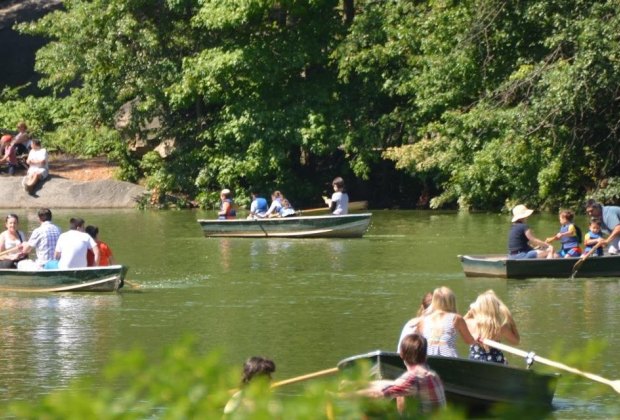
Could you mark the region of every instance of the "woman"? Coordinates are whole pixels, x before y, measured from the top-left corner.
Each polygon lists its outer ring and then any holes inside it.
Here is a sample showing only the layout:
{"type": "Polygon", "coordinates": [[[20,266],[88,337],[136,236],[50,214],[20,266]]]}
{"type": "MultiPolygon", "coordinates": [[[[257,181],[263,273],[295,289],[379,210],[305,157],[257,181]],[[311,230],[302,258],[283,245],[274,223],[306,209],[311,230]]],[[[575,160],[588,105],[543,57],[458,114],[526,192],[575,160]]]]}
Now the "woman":
{"type": "Polygon", "coordinates": [[[236,216],[236,211],[234,208],[231,191],[228,189],[223,189],[220,194],[221,203],[220,207],[220,211],[218,213],[218,219],[223,220],[230,219],[234,219],[236,216]]]}
{"type": "MultiPolygon", "coordinates": [[[[470,305],[470,309],[464,317],[472,336],[476,336],[481,343],[485,339],[490,339],[499,342],[503,340],[515,345],[519,344],[520,336],[511,313],[507,306],[499,299],[493,290],[488,290],[478,296],[475,302],[470,305]]],[[[506,364],[507,363],[503,354],[500,350],[481,344],[477,343],[470,346],[470,359],[506,364]]]]}
{"type": "MultiPolygon", "coordinates": [[[[25,239],[24,233],[18,230],[19,219],[17,215],[13,214],[9,214],[6,218],[6,230],[0,234],[0,252],[4,252],[15,248],[22,243],[25,239]]],[[[14,251],[0,256],[0,268],[16,268],[16,263],[20,260],[25,258],[25,255],[20,251],[16,250],[14,251]]]]}
{"type": "Polygon", "coordinates": [[[415,317],[409,320],[404,326],[401,333],[397,346],[397,352],[401,351],[400,350],[401,343],[404,337],[411,334],[419,333],[417,328],[419,323],[424,315],[431,304],[433,295],[432,292],[427,292],[422,299],[422,300],[415,317]]]}
{"type": "Polygon", "coordinates": [[[428,355],[436,355],[448,357],[458,357],[458,353],[456,347],[456,337],[458,332],[467,344],[474,344],[475,340],[470,333],[462,316],[457,313],[455,296],[451,289],[445,287],[441,287],[434,290],[431,303],[428,314],[424,316],[418,325],[418,329],[428,341],[428,355]]]}
{"type": "Polygon", "coordinates": [[[284,198],[283,194],[277,190],[272,193],[271,198],[271,204],[268,210],[265,215],[265,217],[280,217],[280,212],[283,207],[282,201],[284,198]]]}
{"type": "Polygon", "coordinates": [[[521,204],[514,207],[512,211],[513,215],[511,229],[509,233],[508,243],[509,253],[509,258],[514,259],[539,258],[553,258],[554,254],[552,246],[545,242],[535,237],[531,229],[525,222],[534,211],[521,204]],[[533,249],[530,244],[540,247],[540,249],[533,249]]]}
{"type": "Polygon", "coordinates": [[[332,185],[334,192],[330,198],[326,197],[323,197],[325,203],[329,208],[333,215],[346,215],[348,211],[349,198],[345,188],[344,180],[340,177],[336,177],[332,182],[332,185]]]}

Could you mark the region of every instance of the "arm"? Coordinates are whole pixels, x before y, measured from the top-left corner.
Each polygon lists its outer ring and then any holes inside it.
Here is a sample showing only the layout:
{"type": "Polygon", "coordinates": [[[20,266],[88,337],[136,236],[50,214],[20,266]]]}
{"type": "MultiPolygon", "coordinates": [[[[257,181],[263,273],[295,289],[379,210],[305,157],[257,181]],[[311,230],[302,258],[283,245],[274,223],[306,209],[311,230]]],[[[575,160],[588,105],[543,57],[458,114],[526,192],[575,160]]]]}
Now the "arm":
{"type": "Polygon", "coordinates": [[[509,343],[514,345],[518,345],[520,341],[520,335],[517,329],[516,324],[512,318],[509,318],[506,323],[502,328],[501,332],[502,334],[502,338],[509,342],[509,343]]]}
{"type": "Polygon", "coordinates": [[[549,248],[550,246],[549,244],[540,240],[534,236],[532,231],[530,230],[532,229],[527,229],[529,230],[526,230],[525,234],[527,238],[530,243],[543,248],[549,248]]]}
{"type": "Polygon", "coordinates": [[[94,260],[95,266],[99,266],[100,262],[100,254],[99,247],[96,243],[95,245],[92,249],[94,256],[94,260]]]}
{"type": "Polygon", "coordinates": [[[604,246],[609,244],[612,240],[618,236],[620,236],[620,224],[619,224],[614,227],[609,236],[601,241],[603,245],[604,246]]]}
{"type": "Polygon", "coordinates": [[[471,334],[465,321],[459,314],[455,318],[455,327],[463,339],[468,345],[475,344],[476,342],[475,338],[471,334]]]}

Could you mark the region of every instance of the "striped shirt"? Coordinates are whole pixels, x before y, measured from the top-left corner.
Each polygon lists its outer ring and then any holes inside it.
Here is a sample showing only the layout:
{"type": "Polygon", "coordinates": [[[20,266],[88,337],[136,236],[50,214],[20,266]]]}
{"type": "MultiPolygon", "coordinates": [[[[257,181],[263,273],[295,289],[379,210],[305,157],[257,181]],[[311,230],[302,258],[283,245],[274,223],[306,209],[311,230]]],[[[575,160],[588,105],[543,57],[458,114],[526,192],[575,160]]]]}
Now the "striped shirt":
{"type": "Polygon", "coordinates": [[[60,229],[49,221],[44,221],[38,228],[34,229],[27,243],[33,248],[35,248],[37,257],[36,262],[39,266],[43,266],[47,262],[54,259],[54,252],[59,237],[61,233],[60,229]]]}
{"type": "Polygon", "coordinates": [[[423,413],[428,413],[438,408],[445,407],[446,403],[444,388],[440,378],[436,373],[429,368],[427,364],[417,364],[409,367],[408,371],[395,380],[393,384],[387,387],[382,390],[384,396],[392,398],[404,396],[407,397],[414,397],[420,404],[420,408],[423,413]]]}
{"type": "Polygon", "coordinates": [[[456,345],[457,332],[455,328],[455,319],[457,314],[453,313],[444,313],[439,319],[436,314],[432,314],[424,318],[423,331],[423,335],[428,341],[427,355],[450,357],[458,357],[456,345]]]}

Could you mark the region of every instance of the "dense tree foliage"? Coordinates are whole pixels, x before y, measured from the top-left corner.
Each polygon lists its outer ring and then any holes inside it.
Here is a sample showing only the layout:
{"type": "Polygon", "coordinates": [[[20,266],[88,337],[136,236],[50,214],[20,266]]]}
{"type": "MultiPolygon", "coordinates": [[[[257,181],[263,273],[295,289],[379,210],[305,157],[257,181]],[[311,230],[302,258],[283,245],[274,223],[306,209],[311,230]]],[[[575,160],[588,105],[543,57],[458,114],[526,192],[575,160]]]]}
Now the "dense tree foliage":
{"type": "Polygon", "coordinates": [[[620,99],[620,5],[617,1],[553,0],[514,2],[495,0],[438,1],[312,0],[218,0],[66,0],[65,10],[51,13],[37,23],[21,26],[26,32],[50,37],[52,41],[37,53],[37,67],[48,96],[21,98],[18,91],[4,90],[2,97],[10,106],[0,112],[0,126],[9,126],[23,118],[47,137],[55,149],[85,154],[110,153],[124,161],[124,177],[136,179],[143,176],[160,192],[183,192],[197,196],[206,204],[214,201],[222,185],[244,192],[249,187],[294,191],[299,200],[317,195],[335,173],[371,179],[378,160],[390,161],[433,196],[430,206],[497,209],[519,202],[550,207],[572,204],[594,191],[608,199],[618,198],[620,99]],[[142,156],[130,153],[122,139],[134,137],[156,122],[148,137],[154,142],[175,138],[176,149],[167,159],[152,151],[142,156]],[[132,117],[119,133],[117,111],[131,101],[132,117]]]}

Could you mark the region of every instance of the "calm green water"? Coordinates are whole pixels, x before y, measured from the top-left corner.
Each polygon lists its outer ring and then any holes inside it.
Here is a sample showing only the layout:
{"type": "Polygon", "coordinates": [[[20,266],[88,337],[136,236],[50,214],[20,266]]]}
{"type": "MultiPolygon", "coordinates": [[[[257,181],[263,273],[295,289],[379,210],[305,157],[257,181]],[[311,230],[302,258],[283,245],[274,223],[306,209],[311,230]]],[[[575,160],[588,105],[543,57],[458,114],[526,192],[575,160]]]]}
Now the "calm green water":
{"type": "MultiPolygon", "coordinates": [[[[236,367],[252,354],[270,355],[278,363],[277,380],[335,366],[344,357],[377,349],[394,350],[403,323],[415,313],[423,293],[444,284],[455,291],[461,311],[482,291],[493,288],[512,309],[522,335],[522,348],[550,358],[584,346],[588,340],[607,340],[608,347],[589,363],[587,369],[610,379],[620,378],[620,360],[615,350],[620,346],[619,279],[544,279],[524,281],[464,278],[457,254],[503,252],[510,220],[506,215],[397,211],[374,211],[370,230],[363,239],[332,240],[224,239],[204,238],[195,219],[213,217],[211,212],[181,211],[177,212],[91,211],[55,211],[55,222],[66,230],[69,216],[78,215],[99,226],[101,239],[110,244],[118,261],[130,266],[129,280],[142,286],[139,292],[129,290],[116,294],[53,294],[29,295],[10,293],[0,294],[0,393],[2,400],[24,399],[66,386],[75,377],[99,373],[111,351],[144,347],[158,355],[160,349],[190,333],[196,336],[203,349],[226,348],[226,362],[236,367]]],[[[620,415],[617,394],[610,388],[578,377],[570,385],[565,374],[556,394],[554,418],[614,417],[620,415]]],[[[555,215],[533,215],[530,223],[538,237],[550,236],[559,226],[555,215]]],[[[37,227],[34,211],[20,212],[24,231],[37,227]]],[[[522,365],[522,360],[512,357],[511,364],[522,365]]]]}

